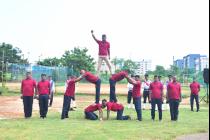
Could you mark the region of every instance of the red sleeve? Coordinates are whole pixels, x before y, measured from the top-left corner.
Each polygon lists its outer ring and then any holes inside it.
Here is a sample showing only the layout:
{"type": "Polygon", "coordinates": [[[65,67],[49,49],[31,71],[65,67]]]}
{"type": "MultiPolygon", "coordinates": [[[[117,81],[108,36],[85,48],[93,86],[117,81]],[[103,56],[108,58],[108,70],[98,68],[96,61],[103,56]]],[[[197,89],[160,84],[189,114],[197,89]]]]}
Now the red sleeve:
{"type": "Polygon", "coordinates": [[[110,49],[110,43],[108,43],[108,49],[110,49]]]}
{"type": "Polygon", "coordinates": [[[34,79],[33,84],[33,86],[36,87],[36,81],[34,79]]]}
{"type": "Polygon", "coordinates": [[[108,102],[107,104],[107,110],[110,111],[111,110],[111,106],[108,102]]]}

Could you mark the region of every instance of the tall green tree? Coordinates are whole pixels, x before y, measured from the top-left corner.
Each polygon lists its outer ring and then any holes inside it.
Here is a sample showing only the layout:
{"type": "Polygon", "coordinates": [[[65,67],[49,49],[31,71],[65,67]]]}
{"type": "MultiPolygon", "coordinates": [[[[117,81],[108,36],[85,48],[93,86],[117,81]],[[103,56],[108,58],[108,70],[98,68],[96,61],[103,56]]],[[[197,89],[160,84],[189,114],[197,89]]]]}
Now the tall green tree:
{"type": "Polygon", "coordinates": [[[155,70],[154,73],[154,74],[162,76],[166,76],[166,71],[164,67],[159,65],[157,65],[155,70]]]}
{"type": "Polygon", "coordinates": [[[121,70],[124,64],[124,61],[126,61],[122,58],[118,58],[116,57],[110,61],[112,62],[110,63],[114,64],[114,66],[115,72],[120,70],[120,68],[121,70]]]}
{"type": "Polygon", "coordinates": [[[75,49],[69,51],[65,51],[65,52],[61,59],[62,59],[62,63],[63,65],[68,67],[72,69],[73,69],[73,73],[78,74],[79,74],[80,70],[83,69],[87,70],[88,71],[95,72],[95,64],[96,64],[94,60],[94,58],[93,58],[89,55],[88,54],[88,50],[87,48],[81,49],[77,47],[73,48],[75,49]]]}
{"type": "Polygon", "coordinates": [[[62,60],[58,58],[54,57],[55,58],[47,58],[41,61],[38,61],[37,63],[38,65],[49,66],[60,66],[62,64],[62,60]]]}
{"type": "Polygon", "coordinates": [[[129,59],[125,61],[124,60],[124,64],[122,69],[126,70],[130,70],[130,72],[131,74],[135,74],[136,69],[138,68],[137,64],[133,61],[129,59]]]}

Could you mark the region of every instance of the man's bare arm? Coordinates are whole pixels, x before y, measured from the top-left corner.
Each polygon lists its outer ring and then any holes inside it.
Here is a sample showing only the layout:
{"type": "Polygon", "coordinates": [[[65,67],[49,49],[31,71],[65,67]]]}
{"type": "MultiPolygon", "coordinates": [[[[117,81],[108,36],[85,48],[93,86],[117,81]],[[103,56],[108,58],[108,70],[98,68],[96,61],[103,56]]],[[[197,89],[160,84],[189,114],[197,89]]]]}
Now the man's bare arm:
{"type": "Polygon", "coordinates": [[[93,38],[97,43],[98,41],[95,36],[94,33],[94,31],[92,29],[91,32],[93,38]]]}

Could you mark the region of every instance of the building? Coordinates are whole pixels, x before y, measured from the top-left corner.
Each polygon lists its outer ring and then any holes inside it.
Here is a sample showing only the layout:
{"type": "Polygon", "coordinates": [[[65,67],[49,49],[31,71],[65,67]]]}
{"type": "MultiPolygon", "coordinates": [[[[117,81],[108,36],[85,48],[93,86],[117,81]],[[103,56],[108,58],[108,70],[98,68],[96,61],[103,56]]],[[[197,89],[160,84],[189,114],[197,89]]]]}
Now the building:
{"type": "Polygon", "coordinates": [[[174,65],[176,66],[181,70],[183,70],[184,66],[184,60],[182,59],[176,59],[178,60],[174,61],[174,65]]]}
{"type": "Polygon", "coordinates": [[[141,75],[145,75],[148,71],[152,71],[152,61],[150,60],[144,60],[144,59],[141,61],[137,61],[136,63],[138,67],[135,72],[136,74],[141,75]]]}
{"type": "Polygon", "coordinates": [[[183,68],[186,69],[195,69],[196,63],[196,59],[200,59],[200,54],[190,54],[188,55],[183,57],[183,68]]]}
{"type": "Polygon", "coordinates": [[[200,56],[200,58],[195,60],[195,69],[197,72],[202,71],[206,68],[209,68],[209,58],[208,57],[204,55],[205,56],[200,56]]]}

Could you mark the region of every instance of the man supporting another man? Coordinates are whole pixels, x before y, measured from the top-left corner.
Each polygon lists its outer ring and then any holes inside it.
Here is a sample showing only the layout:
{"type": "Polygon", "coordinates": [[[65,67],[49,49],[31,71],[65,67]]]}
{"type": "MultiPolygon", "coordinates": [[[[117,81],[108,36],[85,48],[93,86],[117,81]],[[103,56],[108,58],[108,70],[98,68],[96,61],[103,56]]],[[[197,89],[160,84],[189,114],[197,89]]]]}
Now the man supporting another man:
{"type": "Polygon", "coordinates": [[[84,78],[91,83],[95,84],[96,88],[95,103],[99,103],[100,99],[100,94],[101,80],[99,79],[100,78],[87,71],[83,70],[80,71],[81,77],[82,78],[84,78]]]}
{"type": "Polygon", "coordinates": [[[110,84],[110,101],[113,102],[117,102],[116,93],[116,83],[122,80],[127,76],[128,76],[128,70],[124,71],[122,71],[118,73],[112,75],[109,80],[110,84]]]}
{"type": "Polygon", "coordinates": [[[26,75],[26,77],[23,81],[22,79],[21,88],[21,99],[23,99],[24,111],[25,117],[26,119],[31,117],[32,115],[33,101],[34,95],[34,91],[36,91],[36,81],[32,79],[31,72],[27,72],[26,75]]]}

